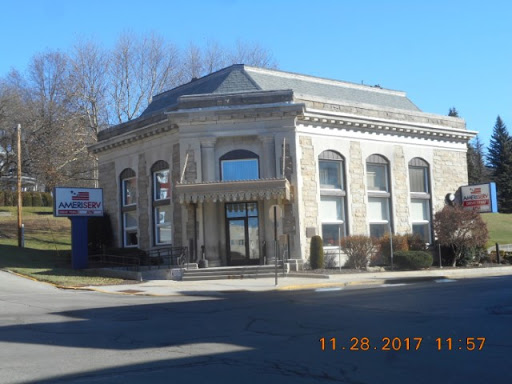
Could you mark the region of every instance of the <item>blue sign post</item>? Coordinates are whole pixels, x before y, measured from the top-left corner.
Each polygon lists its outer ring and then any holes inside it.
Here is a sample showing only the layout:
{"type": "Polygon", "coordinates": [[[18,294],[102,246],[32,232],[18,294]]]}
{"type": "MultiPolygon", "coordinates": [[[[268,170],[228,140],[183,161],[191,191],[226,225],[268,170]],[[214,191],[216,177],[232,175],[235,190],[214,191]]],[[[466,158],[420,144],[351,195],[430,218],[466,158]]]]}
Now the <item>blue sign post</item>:
{"type": "Polygon", "coordinates": [[[54,216],[59,217],[69,217],[71,221],[72,261],[72,269],[83,269],[88,267],[88,218],[92,216],[103,216],[103,190],[98,188],[70,188],[58,187],[54,189],[54,216]]]}
{"type": "Polygon", "coordinates": [[[88,217],[84,216],[77,216],[75,217],[70,217],[71,223],[71,231],[72,253],[72,269],[84,269],[88,267],[88,217]]]}

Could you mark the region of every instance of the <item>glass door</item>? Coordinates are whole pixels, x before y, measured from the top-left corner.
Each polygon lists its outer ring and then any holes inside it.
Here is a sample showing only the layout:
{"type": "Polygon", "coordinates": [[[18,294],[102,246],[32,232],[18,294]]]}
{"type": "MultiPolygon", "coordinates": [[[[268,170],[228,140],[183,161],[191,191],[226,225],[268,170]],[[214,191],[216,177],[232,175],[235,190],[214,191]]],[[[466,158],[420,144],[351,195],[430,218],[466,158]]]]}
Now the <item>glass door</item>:
{"type": "Polygon", "coordinates": [[[228,254],[227,260],[229,265],[242,265],[259,264],[260,255],[259,240],[259,224],[257,203],[226,203],[227,243],[228,254]]]}

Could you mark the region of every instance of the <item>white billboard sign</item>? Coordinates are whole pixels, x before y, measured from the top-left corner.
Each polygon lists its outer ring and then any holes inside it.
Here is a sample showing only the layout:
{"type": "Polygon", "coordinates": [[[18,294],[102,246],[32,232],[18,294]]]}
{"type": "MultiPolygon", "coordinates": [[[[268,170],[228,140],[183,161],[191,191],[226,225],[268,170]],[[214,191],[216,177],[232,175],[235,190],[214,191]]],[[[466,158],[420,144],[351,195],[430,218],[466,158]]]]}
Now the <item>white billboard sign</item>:
{"type": "Polygon", "coordinates": [[[54,216],[74,217],[75,216],[103,216],[103,190],[100,188],[68,188],[58,187],[54,189],[54,216]]]}
{"type": "Polygon", "coordinates": [[[497,212],[497,207],[496,188],[495,183],[489,183],[485,184],[462,186],[461,189],[462,205],[464,209],[475,210],[482,213],[487,212],[497,212]]]}

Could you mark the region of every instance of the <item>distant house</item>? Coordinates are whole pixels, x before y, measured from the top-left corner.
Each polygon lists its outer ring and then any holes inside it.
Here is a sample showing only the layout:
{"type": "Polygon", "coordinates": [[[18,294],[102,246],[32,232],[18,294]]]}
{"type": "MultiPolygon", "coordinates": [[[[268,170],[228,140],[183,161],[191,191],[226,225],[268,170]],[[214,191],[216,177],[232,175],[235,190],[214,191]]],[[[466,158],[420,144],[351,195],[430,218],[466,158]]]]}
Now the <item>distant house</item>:
{"type": "Polygon", "coordinates": [[[194,257],[198,257],[203,247],[210,266],[221,265],[262,264],[275,256],[273,242],[276,234],[290,248],[290,257],[308,259],[310,236],[321,234],[326,249],[336,249],[341,235],[364,234],[378,237],[389,231],[396,233],[418,233],[428,242],[432,242],[432,216],[444,203],[445,196],[467,183],[466,155],[467,143],[477,132],[467,131],[463,119],[424,113],[410,101],[404,92],[285,72],[239,65],[234,65],[155,96],[146,110],[136,119],[100,132],[97,143],[90,148],[99,158],[100,186],[104,189],[105,205],[113,223],[116,243],[123,247],[139,247],[145,250],[170,245],[192,245],[194,257]]]}

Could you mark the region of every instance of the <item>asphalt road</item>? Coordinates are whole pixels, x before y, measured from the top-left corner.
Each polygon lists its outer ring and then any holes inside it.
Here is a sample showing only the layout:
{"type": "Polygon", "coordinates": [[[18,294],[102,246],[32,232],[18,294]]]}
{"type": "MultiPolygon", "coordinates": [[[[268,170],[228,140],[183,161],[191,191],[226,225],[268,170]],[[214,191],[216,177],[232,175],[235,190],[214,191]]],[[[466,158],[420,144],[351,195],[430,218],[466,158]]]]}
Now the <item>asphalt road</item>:
{"type": "Polygon", "coordinates": [[[137,297],[78,291],[66,291],[0,272],[0,383],[204,383],[430,383],[512,383],[510,360],[512,350],[512,277],[485,278],[342,290],[279,291],[162,297],[137,297]]]}

